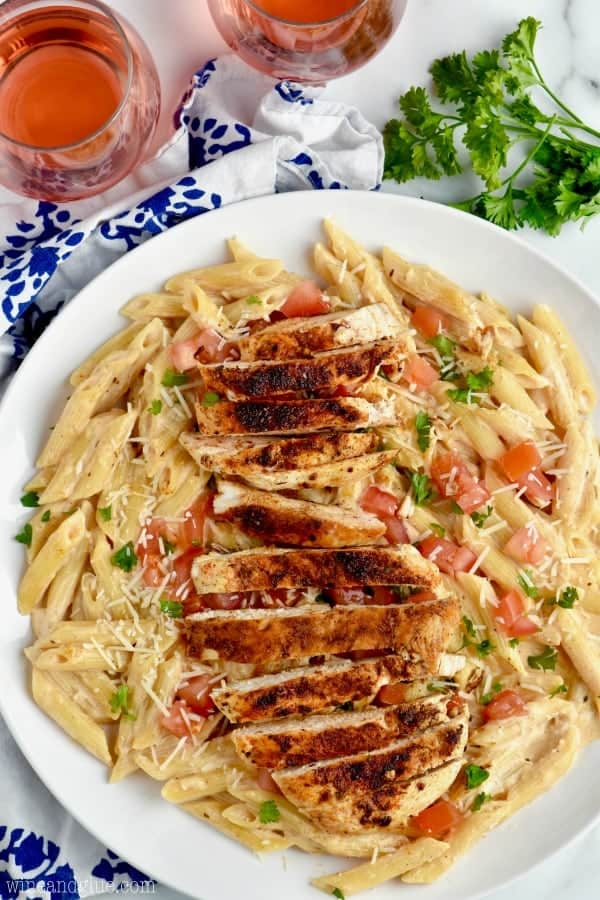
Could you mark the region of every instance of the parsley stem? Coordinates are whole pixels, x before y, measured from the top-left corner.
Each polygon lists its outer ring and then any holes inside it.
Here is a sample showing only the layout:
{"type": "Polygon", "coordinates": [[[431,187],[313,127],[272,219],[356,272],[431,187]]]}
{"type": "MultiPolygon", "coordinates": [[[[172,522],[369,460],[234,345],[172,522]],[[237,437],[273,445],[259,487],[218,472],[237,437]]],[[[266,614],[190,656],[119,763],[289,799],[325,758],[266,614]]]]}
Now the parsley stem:
{"type": "Polygon", "coordinates": [[[531,65],[539,80],[539,85],[556,104],[560,108],[573,120],[579,123],[582,123],[582,119],[578,116],[567,106],[560,99],[551,89],[545,80],[534,57],[527,57],[531,65]]]}
{"type": "Polygon", "coordinates": [[[556,120],[556,116],[553,116],[549,121],[546,128],[539,139],[521,163],[507,179],[503,183],[507,183],[511,186],[516,178],[536,155],[546,140],[556,120]]]}

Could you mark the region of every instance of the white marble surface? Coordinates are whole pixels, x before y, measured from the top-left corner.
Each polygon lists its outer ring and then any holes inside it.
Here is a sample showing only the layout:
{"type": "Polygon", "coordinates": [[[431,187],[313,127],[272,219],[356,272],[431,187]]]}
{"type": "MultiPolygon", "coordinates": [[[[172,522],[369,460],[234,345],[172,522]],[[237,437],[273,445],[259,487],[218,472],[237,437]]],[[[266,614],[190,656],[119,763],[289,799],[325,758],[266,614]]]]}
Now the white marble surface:
{"type": "MultiPolygon", "coordinates": [[[[329,95],[354,103],[379,127],[395,113],[396,97],[410,85],[427,83],[427,67],[433,58],[460,49],[474,50],[494,45],[524,15],[533,15],[543,21],[545,27],[539,39],[539,59],[548,81],[559,90],[569,104],[594,125],[600,127],[600,4],[599,0],[489,0],[410,0],[408,12],[397,34],[383,52],[364,69],[328,86],[329,95]]],[[[148,42],[163,78],[165,109],[173,109],[192,72],[209,57],[222,51],[223,44],[212,26],[203,0],[112,0],[112,4],[135,24],[148,42]]],[[[600,826],[518,881],[493,894],[494,900],[597,900],[600,871],[600,826]]],[[[568,225],[557,239],[523,230],[522,237],[570,270],[600,296],[600,266],[598,250],[600,220],[591,223],[582,233],[576,225],[568,225]]],[[[443,201],[458,199],[471,194],[468,177],[437,182],[414,183],[400,187],[386,184],[383,189],[443,201]]],[[[175,900],[180,895],[160,886],[154,896],[161,900],[175,900]]],[[[112,190],[106,200],[116,199],[123,187],[112,190]]],[[[229,897],[209,897],[202,900],[235,900],[229,897]]],[[[134,179],[129,190],[134,190],[142,181],[134,179]]],[[[472,865],[477,869],[477,854],[475,850],[472,865]]],[[[6,192],[0,192],[0,200],[7,200],[6,192]]],[[[307,886],[307,900],[314,893],[307,886]]],[[[271,899],[265,884],[265,900],[271,899]]],[[[201,868],[197,882],[201,891],[201,868]]]]}

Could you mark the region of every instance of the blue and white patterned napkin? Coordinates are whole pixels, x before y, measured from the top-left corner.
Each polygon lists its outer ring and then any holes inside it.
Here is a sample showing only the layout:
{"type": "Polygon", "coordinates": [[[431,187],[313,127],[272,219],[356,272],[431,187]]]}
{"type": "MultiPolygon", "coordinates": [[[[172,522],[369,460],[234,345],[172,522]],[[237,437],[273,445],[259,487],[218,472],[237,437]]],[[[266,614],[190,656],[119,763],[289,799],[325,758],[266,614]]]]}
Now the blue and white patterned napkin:
{"type": "MultiPolygon", "coordinates": [[[[233,202],[281,191],[329,188],[374,189],[379,186],[383,164],[382,136],[356,109],[323,98],[323,88],[308,88],[285,82],[276,84],[269,78],[252,72],[234,56],[208,62],[194,77],[188,96],[179,114],[180,134],[158,158],[102,197],[66,205],[26,200],[0,190],[0,390],[47,324],[83,286],[125,252],[183,220],[233,202]]],[[[69,900],[138,885],[147,878],[94,840],[65,813],[29,768],[0,718],[0,899],[7,900],[20,897],[69,900]]]]}

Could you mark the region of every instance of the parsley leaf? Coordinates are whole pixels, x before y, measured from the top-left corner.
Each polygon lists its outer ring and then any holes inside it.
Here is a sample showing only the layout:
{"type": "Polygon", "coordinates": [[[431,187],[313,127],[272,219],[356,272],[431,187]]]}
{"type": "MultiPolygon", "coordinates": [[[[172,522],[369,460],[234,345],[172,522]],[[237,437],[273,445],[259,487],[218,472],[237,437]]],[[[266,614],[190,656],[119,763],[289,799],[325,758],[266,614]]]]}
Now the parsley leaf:
{"type": "Polygon", "coordinates": [[[32,526],[28,523],[23,527],[22,531],[15,535],[15,540],[29,547],[31,546],[32,538],[32,526]]]}
{"type": "Polygon", "coordinates": [[[499,693],[503,688],[502,683],[496,681],[492,683],[490,691],[485,693],[480,696],[480,704],[485,706],[489,704],[497,693],[499,693]]]}
{"type": "Polygon", "coordinates": [[[429,477],[425,474],[419,473],[407,469],[406,474],[409,479],[413,493],[413,498],[416,506],[420,506],[433,498],[434,494],[429,477]]]}
{"type": "Polygon", "coordinates": [[[488,505],[485,512],[476,511],[471,514],[471,518],[477,528],[482,528],[485,523],[493,513],[493,506],[488,505]]]}
{"type": "Polygon", "coordinates": [[[221,400],[220,395],[214,392],[206,392],[203,397],[201,402],[203,406],[208,407],[214,406],[221,400]]]}
{"type": "Polygon", "coordinates": [[[486,802],[492,799],[491,795],[481,792],[475,798],[472,805],[472,812],[478,812],[484,804],[486,802]]]}
{"type": "Polygon", "coordinates": [[[248,297],[247,297],[245,302],[249,305],[260,305],[262,302],[261,298],[256,295],[252,295],[248,297]]]}
{"type": "Polygon", "coordinates": [[[184,385],[189,381],[187,374],[183,373],[178,373],[168,367],[164,372],[160,383],[165,387],[172,387],[184,385]]]}
{"type": "Polygon", "coordinates": [[[450,503],[450,508],[452,512],[458,515],[464,515],[464,511],[456,501],[452,500],[450,503]]]}
{"type": "Polygon", "coordinates": [[[48,509],[42,514],[41,518],[41,522],[47,523],[51,518],[51,513],[50,509],[48,509]]]}
{"type": "Polygon", "coordinates": [[[567,693],[568,689],[564,682],[559,685],[550,691],[549,696],[551,698],[561,693],[567,693]]]}
{"type": "Polygon", "coordinates": [[[171,618],[181,618],[183,614],[183,604],[179,602],[171,601],[167,599],[160,599],[160,607],[161,611],[171,618]]]}
{"type": "Polygon", "coordinates": [[[129,704],[130,700],[129,693],[129,687],[125,684],[121,684],[111,696],[109,701],[111,709],[114,714],[118,713],[124,718],[131,721],[136,719],[136,717],[129,709],[129,704]]]}
{"type": "Polygon", "coordinates": [[[415,426],[417,433],[417,443],[420,450],[424,452],[430,447],[430,439],[431,421],[427,413],[423,411],[419,411],[415,418],[415,426]]]}
{"type": "Polygon", "coordinates": [[[39,494],[34,491],[30,491],[20,497],[20,502],[22,506],[29,508],[36,508],[39,504],[39,494]]]}
{"type": "Polygon", "coordinates": [[[539,591],[532,581],[531,573],[527,570],[523,570],[518,576],[518,583],[526,595],[535,600],[539,595],[539,591]]]}
{"type": "Polygon", "coordinates": [[[438,537],[443,538],[446,536],[446,529],[442,526],[434,522],[430,522],[429,527],[433,533],[435,533],[438,537]]]}
{"type": "Polygon", "coordinates": [[[155,416],[160,414],[162,410],[162,400],[158,399],[152,400],[148,410],[151,414],[155,416]]]}
{"type": "Polygon", "coordinates": [[[546,645],[541,653],[537,655],[528,656],[528,665],[534,669],[555,671],[558,654],[557,650],[547,645],[546,645]]]}
{"type": "Polygon", "coordinates": [[[455,353],[456,343],[449,337],[443,334],[438,334],[428,340],[428,343],[435,347],[442,358],[453,358],[455,353]]]}
{"type": "Polygon", "coordinates": [[[263,824],[269,824],[278,822],[280,818],[280,812],[275,800],[268,800],[261,803],[259,810],[259,821],[263,824]]]}
{"type": "Polygon", "coordinates": [[[486,639],[475,645],[476,653],[482,658],[488,656],[495,648],[494,644],[488,639],[486,639]]]}
{"type": "Polygon", "coordinates": [[[341,890],[339,888],[335,887],[332,891],[332,896],[336,897],[337,899],[338,900],[345,900],[345,896],[341,890]]]}
{"type": "MultiPolygon", "coordinates": [[[[599,131],[586,123],[557,96],[545,80],[535,56],[535,45],[541,22],[527,16],[503,40],[500,48],[484,49],[470,57],[463,50],[432,61],[430,70],[439,107],[433,106],[432,97],[423,87],[411,86],[399,99],[400,117],[389,120],[383,131],[385,154],[384,176],[403,183],[419,176],[435,180],[464,171],[458,147],[459,140],[466,149],[471,170],[483,180],[481,191],[453,205],[511,230],[527,225],[556,235],[567,221],[583,221],[600,212],[600,162],[599,131]],[[554,107],[548,114],[531,99],[541,93],[554,107]],[[509,151],[517,144],[525,149],[524,158],[515,159],[509,151]]],[[[457,402],[470,402],[468,392],[457,397],[457,402]]],[[[452,380],[453,366],[442,377],[452,380]]]]}
{"type": "Polygon", "coordinates": [[[127,573],[131,572],[136,565],[137,565],[138,559],[135,552],[133,542],[129,541],[111,556],[111,564],[120,568],[127,573]]]}
{"type": "Polygon", "coordinates": [[[468,638],[473,639],[477,638],[477,632],[473,622],[470,618],[465,615],[463,615],[462,619],[465,631],[468,638]]]}
{"type": "Polygon", "coordinates": [[[484,369],[477,373],[471,372],[467,372],[465,376],[468,388],[476,392],[486,391],[493,383],[493,372],[487,365],[484,369]]]}
{"type": "Polygon", "coordinates": [[[559,597],[552,602],[564,609],[572,609],[574,605],[578,600],[578,592],[576,588],[572,586],[567,586],[561,593],[559,597]]]}
{"type": "Polygon", "coordinates": [[[486,769],[473,764],[469,764],[465,768],[466,785],[468,789],[473,789],[478,787],[486,781],[489,777],[489,773],[486,769]]]}
{"type": "Polygon", "coordinates": [[[107,522],[111,521],[112,517],[112,506],[110,505],[103,508],[98,509],[99,514],[102,521],[107,522]]]}
{"type": "Polygon", "coordinates": [[[514,637],[510,639],[508,643],[509,643],[510,647],[515,648],[519,645],[520,641],[518,637],[514,637]]]}

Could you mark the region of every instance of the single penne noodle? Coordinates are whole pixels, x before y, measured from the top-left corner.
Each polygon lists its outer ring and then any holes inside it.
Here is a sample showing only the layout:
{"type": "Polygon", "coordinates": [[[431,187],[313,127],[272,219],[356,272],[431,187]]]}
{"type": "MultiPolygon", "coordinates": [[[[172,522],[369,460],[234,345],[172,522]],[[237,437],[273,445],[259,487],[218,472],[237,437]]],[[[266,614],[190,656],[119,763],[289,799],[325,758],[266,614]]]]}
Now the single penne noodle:
{"type": "Polygon", "coordinates": [[[120,309],[122,315],[137,322],[156,317],[164,319],[172,319],[185,318],[188,314],[185,308],[180,295],[169,293],[142,293],[134,297],[120,309]]]}
{"type": "Polygon", "coordinates": [[[281,308],[296,283],[290,280],[271,285],[260,290],[249,292],[241,298],[227,303],[223,308],[223,312],[229,325],[243,331],[249,321],[263,320],[267,324],[271,314],[281,308]]]}
{"type": "MultiPolygon", "coordinates": [[[[151,668],[143,676],[143,681],[151,687],[153,693],[162,707],[155,701],[149,703],[145,702],[143,709],[137,716],[132,744],[133,750],[143,750],[157,743],[160,738],[160,719],[165,710],[169,708],[173,700],[177,686],[181,680],[181,674],[183,670],[183,657],[176,652],[171,658],[161,662],[157,669],[156,679],[150,678],[151,668]]],[[[155,661],[152,661],[152,666],[156,665],[155,661]]]]}
{"type": "Polygon", "coordinates": [[[70,382],[73,386],[77,386],[85,380],[102,360],[111,354],[118,351],[124,350],[144,327],[143,323],[135,322],[126,328],[120,331],[115,335],[103,344],[93,353],[76,369],[72,373],[70,377],[70,382]]]}
{"type": "Polygon", "coordinates": [[[348,266],[343,263],[322,244],[318,241],[313,248],[313,263],[316,271],[323,280],[333,286],[334,290],[348,306],[357,307],[362,304],[362,287],[360,279],[348,271],[348,266]]]}
{"type": "Polygon", "coordinates": [[[520,443],[524,440],[535,441],[540,433],[528,415],[512,407],[503,404],[496,408],[480,407],[477,413],[480,422],[492,428],[501,439],[509,444],[520,443]]]}
{"type": "Polygon", "coordinates": [[[476,624],[482,623],[487,629],[495,649],[500,656],[517,672],[524,673],[525,669],[519,650],[510,646],[508,635],[504,634],[494,615],[494,611],[497,600],[494,590],[488,580],[473,574],[459,573],[457,577],[458,582],[470,599],[472,603],[477,605],[478,613],[476,624]]]}
{"type": "Polygon", "coordinates": [[[597,401],[597,393],[585,363],[571,335],[557,314],[548,306],[541,304],[535,306],[532,313],[532,320],[534,324],[552,337],[559,350],[580,411],[585,414],[589,413],[597,401]]]}
{"type": "Polygon", "coordinates": [[[508,370],[517,377],[525,389],[543,389],[548,387],[548,380],[537,372],[533,367],[521,353],[503,346],[499,352],[499,364],[508,370]]]}
{"type": "Polygon", "coordinates": [[[235,236],[227,239],[227,246],[234,262],[245,262],[252,261],[259,258],[245,243],[235,236]]]}
{"type": "Polygon", "coordinates": [[[501,404],[503,403],[529,418],[536,427],[542,429],[551,428],[552,424],[531,398],[522,386],[517,377],[508,370],[500,366],[494,370],[492,383],[489,394],[501,404]]]}
{"type": "Polygon", "coordinates": [[[80,705],[83,711],[99,724],[108,724],[114,721],[118,714],[113,713],[110,706],[110,700],[114,693],[115,685],[113,681],[106,673],[97,671],[73,672],[54,670],[52,674],[52,678],[60,689],[68,696],[80,705]]]}
{"type": "Polygon", "coordinates": [[[68,516],[48,538],[27,569],[19,585],[18,597],[19,611],[23,614],[28,614],[41,602],[49,586],[67,560],[71,552],[85,539],[86,531],[86,525],[84,513],[80,510],[76,510],[72,515],[68,516]]]}
{"type": "Polygon", "coordinates": [[[499,345],[514,349],[522,347],[524,342],[520,331],[512,321],[507,311],[488,295],[482,293],[481,298],[474,299],[473,307],[483,324],[484,329],[493,331],[494,339],[499,345]]]}
{"type": "Polygon", "coordinates": [[[172,803],[181,804],[201,799],[225,791],[228,783],[228,776],[222,770],[204,775],[193,775],[170,779],[164,785],[161,792],[164,799],[172,803]]]}
{"type": "Polygon", "coordinates": [[[220,801],[216,799],[209,800],[199,800],[187,804],[183,804],[181,808],[195,817],[208,822],[220,832],[235,839],[254,852],[266,852],[277,849],[284,849],[290,846],[290,842],[275,834],[271,833],[266,829],[241,827],[229,821],[222,815],[227,806],[227,801],[220,801]]]}
{"type": "Polygon", "coordinates": [[[87,563],[89,554],[89,542],[84,540],[74,549],[62,568],[58,572],[49,587],[46,599],[46,606],[45,629],[50,632],[60,620],[64,619],[74,599],[87,563]]]}
{"type": "Polygon", "coordinates": [[[431,862],[449,849],[449,845],[443,841],[425,837],[409,842],[394,852],[380,857],[374,862],[365,863],[345,871],[313,879],[311,883],[329,895],[336,889],[346,897],[368,890],[394,878],[399,877],[412,869],[431,862]]]}
{"type": "Polygon", "coordinates": [[[591,474],[589,470],[590,455],[588,449],[585,430],[581,423],[573,423],[566,429],[563,440],[566,445],[566,449],[558,464],[559,468],[564,471],[559,480],[560,502],[560,515],[567,526],[576,526],[583,527],[586,523],[581,520],[581,511],[585,490],[591,474]]]}
{"type": "Polygon", "coordinates": [[[518,317],[518,324],[524,336],[529,354],[537,370],[548,379],[551,387],[547,392],[550,410],[553,418],[559,426],[566,428],[578,415],[572,388],[562,361],[559,347],[551,336],[522,317],[518,317]]]}
{"type": "Polygon", "coordinates": [[[189,315],[199,329],[210,327],[222,331],[228,324],[221,307],[194,281],[184,282],[183,291],[183,304],[185,315],[189,315]]]}
{"type": "Polygon", "coordinates": [[[191,506],[204,490],[211,476],[210,470],[197,469],[196,474],[191,475],[179,486],[177,490],[158,504],[155,509],[154,514],[159,517],[179,517],[191,506]]]}
{"type": "Polygon", "coordinates": [[[600,655],[595,644],[587,635],[585,626],[579,614],[575,610],[559,609],[557,619],[562,639],[561,643],[581,677],[592,693],[595,700],[600,699],[600,655]]]}
{"type": "Polygon", "coordinates": [[[282,272],[283,266],[280,260],[256,257],[251,259],[238,262],[232,262],[191,270],[172,277],[165,284],[165,290],[177,294],[183,293],[185,282],[191,280],[198,284],[203,289],[225,292],[232,290],[238,291],[242,285],[249,295],[259,286],[265,286],[282,272]]]}
{"type": "Polygon", "coordinates": [[[43,469],[39,469],[29,481],[23,487],[24,492],[34,491],[40,494],[53,477],[55,471],[55,467],[48,467],[43,469]]]}
{"type": "Polygon", "coordinates": [[[347,267],[351,270],[365,264],[368,260],[381,266],[381,263],[360,244],[356,241],[342,229],[330,218],[323,219],[323,227],[328,239],[331,252],[337,257],[340,262],[347,261],[347,267]]]}
{"type": "Polygon", "coordinates": [[[408,353],[414,353],[416,349],[415,342],[410,329],[410,318],[408,312],[401,302],[401,298],[393,293],[387,281],[380,262],[368,256],[365,261],[362,276],[362,291],[365,299],[370,303],[385,303],[395,317],[401,320],[406,326],[407,330],[401,339],[408,353]]]}
{"type": "Polygon", "coordinates": [[[102,762],[109,766],[113,763],[104,730],[56,685],[50,674],[34,667],[32,674],[32,691],[35,702],[48,715],[72,738],[102,762]]]}

